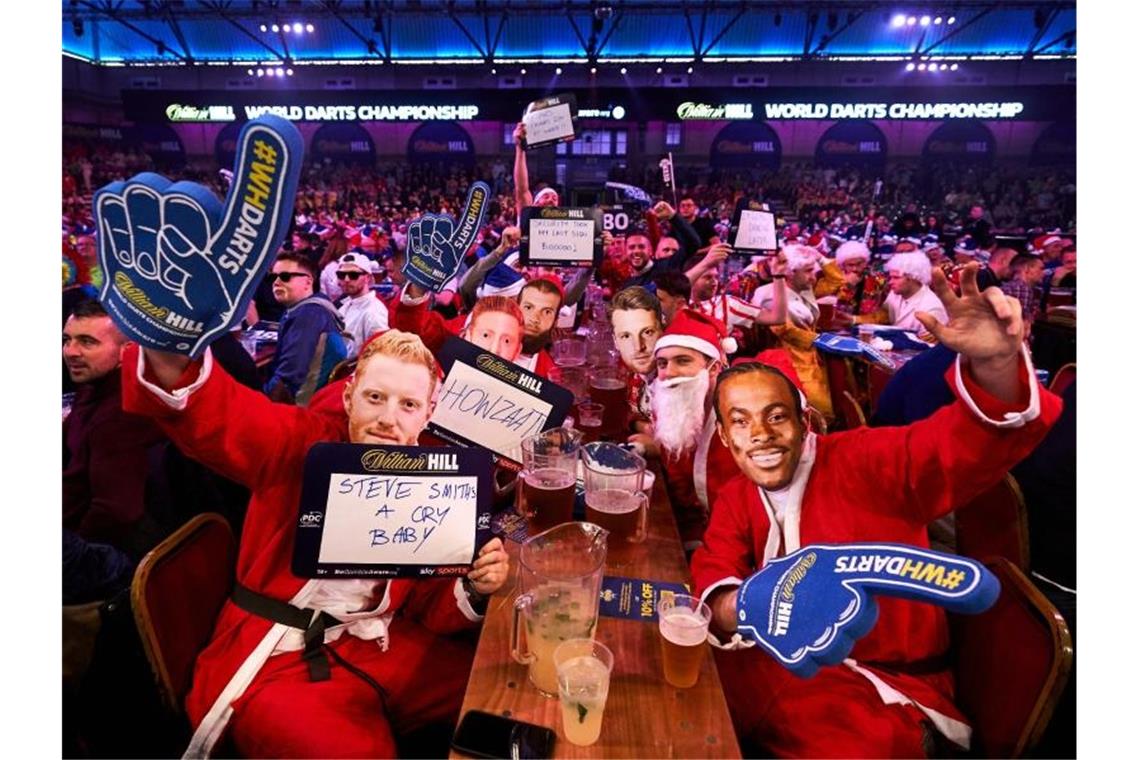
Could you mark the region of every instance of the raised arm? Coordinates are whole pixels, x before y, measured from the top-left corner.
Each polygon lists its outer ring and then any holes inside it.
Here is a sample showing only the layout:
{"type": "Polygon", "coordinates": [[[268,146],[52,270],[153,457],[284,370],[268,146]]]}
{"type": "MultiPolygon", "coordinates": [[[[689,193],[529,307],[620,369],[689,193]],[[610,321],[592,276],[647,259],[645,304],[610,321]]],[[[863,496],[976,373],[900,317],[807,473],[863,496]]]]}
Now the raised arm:
{"type": "Polygon", "coordinates": [[[524,123],[520,121],[517,125],[514,132],[515,148],[515,157],[513,173],[515,185],[515,196],[518,221],[521,222],[521,215],[523,208],[533,205],[533,196],[529,187],[529,179],[526,156],[522,143],[526,135],[526,128],[524,123]]]}
{"type": "Polygon", "coordinates": [[[458,286],[458,292],[467,308],[471,308],[477,299],[477,290],[484,282],[489,272],[503,260],[507,252],[518,245],[520,231],[518,227],[512,226],[505,228],[499,245],[485,256],[478,260],[465,274],[458,286]]]}

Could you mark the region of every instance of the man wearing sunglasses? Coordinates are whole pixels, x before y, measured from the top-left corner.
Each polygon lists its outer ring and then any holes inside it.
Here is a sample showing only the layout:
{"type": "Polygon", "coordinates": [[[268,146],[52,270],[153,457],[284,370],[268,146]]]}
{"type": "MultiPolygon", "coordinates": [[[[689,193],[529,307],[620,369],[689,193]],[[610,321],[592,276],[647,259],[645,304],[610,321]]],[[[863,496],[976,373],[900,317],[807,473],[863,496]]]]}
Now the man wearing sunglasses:
{"type": "Polygon", "coordinates": [[[343,294],[342,298],[337,301],[337,309],[345,324],[345,331],[352,337],[347,349],[349,358],[355,357],[368,338],[377,332],[388,329],[388,310],[372,290],[375,275],[379,270],[378,264],[360,253],[345,253],[337,262],[336,277],[343,294]]]}
{"type": "Polygon", "coordinates": [[[305,255],[286,251],[279,254],[268,277],[272,284],[274,298],[286,309],[280,323],[276,353],[271,366],[271,375],[263,390],[274,401],[305,406],[314,392],[325,384],[333,368],[347,356],[346,340],[341,336],[345,323],[327,296],[314,292],[317,281],[314,265],[305,255]]]}

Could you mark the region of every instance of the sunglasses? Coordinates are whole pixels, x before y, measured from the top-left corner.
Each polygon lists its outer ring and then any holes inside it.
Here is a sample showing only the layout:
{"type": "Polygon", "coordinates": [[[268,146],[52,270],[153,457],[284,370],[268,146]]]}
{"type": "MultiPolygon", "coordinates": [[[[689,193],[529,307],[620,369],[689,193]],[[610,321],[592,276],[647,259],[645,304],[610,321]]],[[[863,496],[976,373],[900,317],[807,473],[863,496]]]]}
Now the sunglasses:
{"type": "Polygon", "coordinates": [[[355,281],[365,274],[365,273],[358,271],[339,271],[335,273],[338,280],[351,279],[349,280],[355,281]]]}
{"type": "Polygon", "coordinates": [[[312,277],[308,273],[300,272],[271,272],[269,275],[269,279],[271,283],[276,281],[278,279],[285,283],[291,282],[294,278],[301,277],[312,277]]]}

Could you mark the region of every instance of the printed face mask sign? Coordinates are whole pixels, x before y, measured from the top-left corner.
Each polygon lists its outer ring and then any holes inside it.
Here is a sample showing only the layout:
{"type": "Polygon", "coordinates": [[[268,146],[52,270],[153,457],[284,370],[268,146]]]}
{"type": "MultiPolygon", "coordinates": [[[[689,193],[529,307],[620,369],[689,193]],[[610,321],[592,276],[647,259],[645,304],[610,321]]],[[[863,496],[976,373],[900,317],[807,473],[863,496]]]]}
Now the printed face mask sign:
{"type": "Polygon", "coordinates": [[[525,149],[529,150],[575,139],[575,129],[578,111],[574,94],[567,93],[549,97],[530,103],[524,113],[522,120],[526,128],[525,149]]]}
{"type": "Polygon", "coordinates": [[[491,536],[492,457],[486,451],[448,447],[413,447],[323,443],[312,446],[306,458],[292,569],[296,576],[310,578],[349,578],[455,576],[466,574],[479,549],[491,536]]]}
{"type": "Polygon", "coordinates": [[[428,430],[439,437],[460,445],[483,447],[499,455],[498,464],[517,470],[521,463],[521,443],[523,439],[560,425],[573,402],[573,394],[568,390],[458,338],[449,338],[437,355],[446,375],[440,389],[436,408],[428,424],[428,430]]]}
{"type": "Polygon", "coordinates": [[[791,671],[804,678],[812,676],[820,666],[837,664],[846,658],[857,640],[871,632],[879,613],[873,595],[880,594],[935,604],[959,614],[978,614],[988,609],[998,598],[1001,586],[995,576],[979,563],[961,557],[899,544],[812,545],[770,562],[763,569],[747,578],[737,594],[738,632],[758,643],[766,652],[791,671]]]}
{"type": "Polygon", "coordinates": [[[527,207],[522,211],[522,234],[520,238],[520,262],[525,266],[592,266],[600,264],[603,248],[601,235],[602,225],[602,209],[593,208],[527,207]]]}
{"type": "Polygon", "coordinates": [[[740,219],[735,231],[736,235],[733,242],[734,251],[750,254],[763,253],[775,253],[778,249],[778,245],[774,213],[767,211],[742,209],[740,213],[740,219]]]}

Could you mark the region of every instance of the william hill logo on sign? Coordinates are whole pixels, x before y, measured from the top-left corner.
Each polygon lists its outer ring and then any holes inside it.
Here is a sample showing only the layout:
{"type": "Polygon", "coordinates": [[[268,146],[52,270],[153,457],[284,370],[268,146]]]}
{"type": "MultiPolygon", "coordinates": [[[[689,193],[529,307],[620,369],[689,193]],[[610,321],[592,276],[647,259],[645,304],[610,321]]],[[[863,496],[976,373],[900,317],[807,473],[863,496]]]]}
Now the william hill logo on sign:
{"type": "Polygon", "coordinates": [[[457,454],[451,453],[422,453],[416,456],[411,456],[401,451],[388,451],[380,449],[371,449],[363,454],[361,458],[361,464],[364,469],[371,472],[384,471],[421,471],[436,472],[447,471],[454,472],[459,470],[457,454]]]}
{"type": "Polygon", "coordinates": [[[484,353],[479,355],[476,359],[476,366],[488,374],[517,385],[536,395],[542,393],[542,381],[534,377],[530,377],[510,368],[500,359],[492,355],[484,353]]]}

